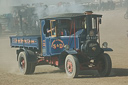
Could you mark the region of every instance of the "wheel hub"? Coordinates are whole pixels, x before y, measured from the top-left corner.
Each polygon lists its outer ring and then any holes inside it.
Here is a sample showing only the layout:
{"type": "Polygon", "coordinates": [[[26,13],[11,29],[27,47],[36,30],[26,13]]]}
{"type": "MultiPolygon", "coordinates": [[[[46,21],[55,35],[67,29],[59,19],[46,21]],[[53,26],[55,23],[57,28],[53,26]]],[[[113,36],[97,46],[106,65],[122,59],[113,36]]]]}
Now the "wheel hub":
{"type": "Polygon", "coordinates": [[[67,68],[68,72],[72,73],[73,71],[73,66],[71,61],[69,59],[67,63],[67,68]]]}
{"type": "Polygon", "coordinates": [[[25,62],[24,58],[21,62],[21,66],[24,70],[25,66],[25,62]]]}

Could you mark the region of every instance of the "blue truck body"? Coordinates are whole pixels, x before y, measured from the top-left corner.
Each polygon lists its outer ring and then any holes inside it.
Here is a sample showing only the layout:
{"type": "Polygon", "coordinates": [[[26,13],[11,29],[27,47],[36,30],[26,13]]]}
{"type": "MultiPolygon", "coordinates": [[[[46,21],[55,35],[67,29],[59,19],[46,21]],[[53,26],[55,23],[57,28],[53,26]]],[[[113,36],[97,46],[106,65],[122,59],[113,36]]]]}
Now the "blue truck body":
{"type": "Polygon", "coordinates": [[[92,14],[92,12],[88,12],[86,13],[75,13],[61,14],[53,16],[50,16],[43,19],[40,19],[40,33],[37,34],[39,35],[31,35],[25,36],[27,35],[19,36],[12,36],[10,37],[10,41],[11,47],[18,48],[19,48],[16,53],[17,53],[17,58],[19,67],[23,73],[24,74],[30,74],[34,73],[35,67],[37,65],[45,65],[49,64],[60,68],[61,69],[65,69],[66,72],[68,76],[73,78],[78,76],[80,70],[98,70],[99,74],[102,76],[108,76],[110,73],[112,65],[111,64],[111,60],[109,55],[103,52],[106,51],[112,51],[112,49],[111,48],[107,48],[107,42],[104,42],[101,49],[100,45],[99,24],[101,24],[101,19],[102,15],[92,14]]]}
{"type": "Polygon", "coordinates": [[[11,42],[10,40],[11,43],[11,47],[15,47],[22,48],[24,47],[27,48],[25,47],[30,48],[35,48],[40,49],[40,36],[14,36],[10,37],[11,42]]]}
{"type": "Polygon", "coordinates": [[[45,36],[43,29],[44,30],[45,21],[43,19],[41,22],[41,31],[42,37],[41,35],[31,36],[14,36],[10,37],[11,43],[11,47],[26,48],[32,48],[42,51],[42,55],[45,56],[52,56],[61,54],[64,50],[65,52],[65,50],[64,46],[69,44],[70,49],[69,49],[72,54],[73,51],[71,50],[73,50],[75,46],[77,48],[75,49],[80,49],[79,46],[79,39],[77,35],[76,35],[74,39],[74,35],[68,36],[52,37],[51,36],[47,37],[46,38],[46,34],[45,36]],[[74,40],[75,38],[75,42],[74,44],[74,40]]]}

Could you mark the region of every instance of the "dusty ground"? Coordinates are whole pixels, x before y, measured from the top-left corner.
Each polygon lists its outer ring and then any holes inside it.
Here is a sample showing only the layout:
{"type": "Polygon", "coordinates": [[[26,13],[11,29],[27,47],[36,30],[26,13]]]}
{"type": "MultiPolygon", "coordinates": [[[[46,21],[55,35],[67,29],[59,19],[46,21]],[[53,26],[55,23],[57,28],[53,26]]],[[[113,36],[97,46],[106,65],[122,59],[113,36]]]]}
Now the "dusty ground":
{"type": "Polygon", "coordinates": [[[110,54],[112,61],[113,66],[111,67],[113,68],[110,76],[108,77],[99,77],[96,71],[87,71],[83,74],[78,77],[80,78],[72,79],[68,78],[65,73],[59,70],[58,68],[50,66],[40,66],[36,67],[36,70],[34,74],[32,75],[21,75],[18,69],[16,58],[15,49],[10,48],[9,43],[9,37],[4,35],[0,37],[0,80],[0,85],[85,85],[83,84],[88,85],[128,85],[128,39],[127,35],[128,25],[128,20],[126,20],[123,18],[125,11],[125,9],[118,9],[114,11],[98,12],[96,13],[103,14],[103,16],[102,25],[100,26],[101,38],[101,42],[107,41],[109,43],[109,47],[113,48],[114,51],[112,52],[107,52],[110,54]]]}

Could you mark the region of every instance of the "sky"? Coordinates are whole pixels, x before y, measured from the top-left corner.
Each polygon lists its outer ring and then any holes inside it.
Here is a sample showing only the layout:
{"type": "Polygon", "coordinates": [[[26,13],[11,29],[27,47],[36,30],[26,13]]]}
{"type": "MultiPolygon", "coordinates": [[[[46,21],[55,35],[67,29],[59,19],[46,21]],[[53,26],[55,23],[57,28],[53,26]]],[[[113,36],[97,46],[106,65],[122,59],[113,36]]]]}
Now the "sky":
{"type": "MultiPolygon", "coordinates": [[[[69,2],[69,1],[69,0],[4,0],[0,0],[0,5],[6,5],[4,4],[11,5],[18,5],[22,4],[31,3],[29,4],[35,3],[38,2],[36,3],[40,2],[48,4],[55,4],[62,1],[63,2],[69,2]]],[[[70,0],[70,1],[73,1],[75,0],[70,0]]]]}
{"type": "MultiPolygon", "coordinates": [[[[69,0],[0,0],[0,14],[6,13],[10,12],[10,8],[11,10],[10,6],[15,6],[23,4],[28,4],[37,3],[41,3],[39,2],[50,5],[53,4],[55,4],[62,1],[63,2],[69,2],[69,0]]],[[[74,1],[75,0],[70,0],[70,2],[74,1]]]]}
{"type": "Polygon", "coordinates": [[[47,4],[55,4],[59,2],[67,2],[80,1],[88,1],[86,2],[91,1],[96,1],[94,0],[0,0],[0,5],[12,5],[10,6],[15,5],[17,5],[29,3],[32,4],[32,3],[41,2],[47,4]]]}
{"type": "MultiPolygon", "coordinates": [[[[0,14],[4,14],[4,13],[10,13],[10,11],[11,9],[10,6],[17,6],[17,5],[21,5],[21,4],[33,4],[33,3],[40,3],[40,2],[48,5],[56,4],[60,2],[74,2],[74,1],[78,1],[78,2],[87,1],[88,2],[88,1],[98,1],[98,0],[0,0],[0,14]]],[[[102,1],[105,1],[105,0],[102,0],[102,1]]],[[[114,2],[115,0],[113,0],[114,2]]],[[[76,8],[78,8],[77,6],[76,8]]],[[[116,0],[117,1],[117,0],[116,0]]]]}
{"type": "MultiPolygon", "coordinates": [[[[63,2],[72,2],[72,3],[76,1],[74,0],[0,0],[0,14],[3,14],[10,13],[11,8],[9,7],[12,6],[17,6],[23,4],[30,4],[30,5],[34,3],[43,3],[49,5],[58,4],[56,3],[63,2]]],[[[83,0],[77,0],[75,0],[79,2],[83,0]]],[[[85,1],[93,1],[91,0],[84,0],[85,1]]],[[[79,8],[75,6],[76,9],[79,8]]],[[[70,8],[74,8],[74,6],[72,7],[70,8]]],[[[59,9],[57,10],[61,10],[63,9],[59,9]]],[[[74,9],[72,9],[72,10],[73,10],[74,9]]]]}

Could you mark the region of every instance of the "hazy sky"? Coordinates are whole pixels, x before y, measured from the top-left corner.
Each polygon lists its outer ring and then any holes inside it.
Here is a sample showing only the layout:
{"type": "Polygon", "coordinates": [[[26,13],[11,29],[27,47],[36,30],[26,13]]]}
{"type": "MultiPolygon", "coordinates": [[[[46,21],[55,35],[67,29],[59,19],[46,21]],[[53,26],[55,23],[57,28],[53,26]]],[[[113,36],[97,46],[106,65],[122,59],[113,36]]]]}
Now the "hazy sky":
{"type": "Polygon", "coordinates": [[[63,2],[70,2],[75,0],[69,0],[71,1],[67,0],[0,0],[0,5],[3,5],[1,6],[6,5],[12,5],[10,6],[15,5],[26,4],[31,3],[29,4],[35,3],[39,3],[40,2],[48,4],[55,4],[62,1],[63,2]]]}
{"type": "Polygon", "coordinates": [[[23,4],[29,4],[36,3],[40,3],[40,2],[45,4],[49,4],[47,5],[51,4],[55,4],[62,1],[63,2],[71,2],[75,0],[69,0],[71,1],[67,0],[0,0],[0,14],[7,13],[9,13],[10,9],[10,6],[15,6],[23,4]]]}
{"type": "MultiPolygon", "coordinates": [[[[15,6],[23,4],[27,4],[40,3],[40,2],[46,4],[50,5],[53,4],[57,4],[59,2],[71,2],[76,1],[80,2],[85,1],[100,1],[98,0],[0,0],[0,14],[7,13],[11,12],[10,11],[10,6],[15,6]]],[[[101,0],[104,1],[106,0],[101,0]]],[[[76,8],[78,8],[77,6],[76,8]]],[[[119,0],[116,0],[117,1],[119,0]]],[[[115,0],[114,0],[114,1],[115,1],[115,0]]]]}

